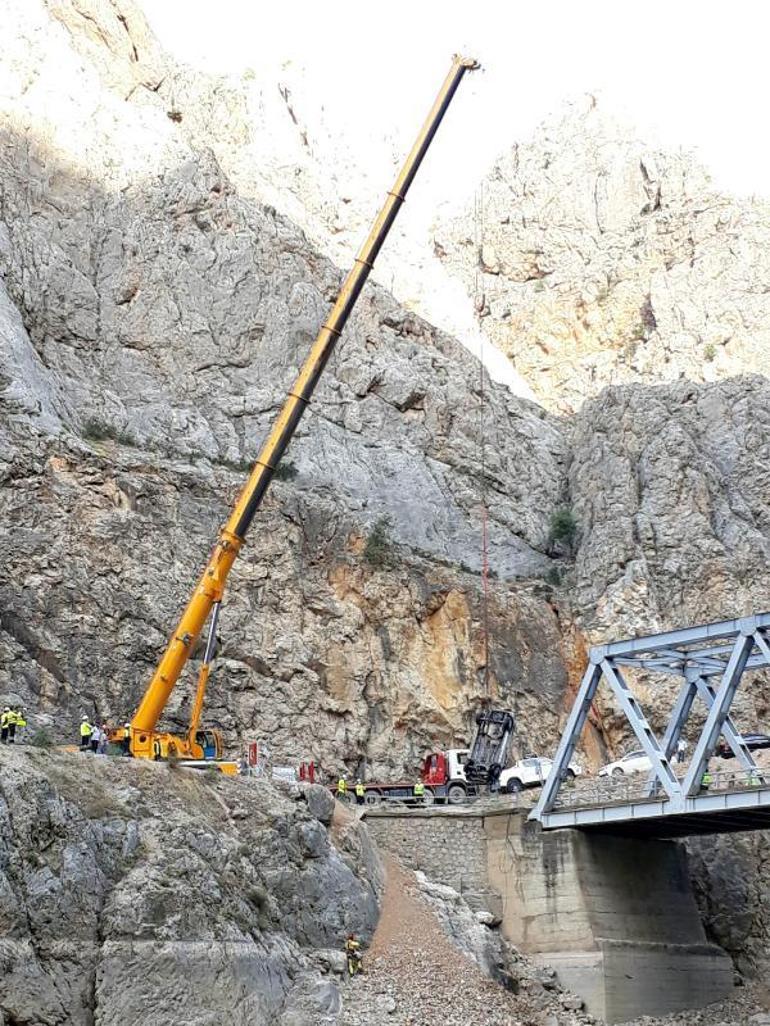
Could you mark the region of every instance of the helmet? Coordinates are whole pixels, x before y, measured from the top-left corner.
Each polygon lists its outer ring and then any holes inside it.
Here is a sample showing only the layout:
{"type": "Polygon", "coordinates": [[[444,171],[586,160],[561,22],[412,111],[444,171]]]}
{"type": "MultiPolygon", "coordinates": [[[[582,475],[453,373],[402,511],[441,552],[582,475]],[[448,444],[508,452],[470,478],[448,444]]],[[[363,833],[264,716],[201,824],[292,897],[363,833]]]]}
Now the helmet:
{"type": "Polygon", "coordinates": [[[127,722],[124,724],[124,728],[126,729],[130,729],[130,724],[131,723],[127,722]]]}
{"type": "Polygon", "coordinates": [[[84,715],[83,714],[82,719],[83,722],[87,722],[89,718],[88,716],[84,715]]]}

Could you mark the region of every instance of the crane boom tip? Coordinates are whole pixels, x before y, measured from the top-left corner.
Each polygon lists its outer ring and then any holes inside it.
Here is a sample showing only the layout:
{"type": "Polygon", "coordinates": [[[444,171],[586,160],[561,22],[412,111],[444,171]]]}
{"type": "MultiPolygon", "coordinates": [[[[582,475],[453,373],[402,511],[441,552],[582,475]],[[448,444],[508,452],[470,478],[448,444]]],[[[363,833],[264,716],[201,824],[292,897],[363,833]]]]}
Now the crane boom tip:
{"type": "Polygon", "coordinates": [[[454,54],[454,60],[463,67],[469,70],[475,70],[481,67],[480,63],[476,58],[463,56],[459,54],[454,54]]]}

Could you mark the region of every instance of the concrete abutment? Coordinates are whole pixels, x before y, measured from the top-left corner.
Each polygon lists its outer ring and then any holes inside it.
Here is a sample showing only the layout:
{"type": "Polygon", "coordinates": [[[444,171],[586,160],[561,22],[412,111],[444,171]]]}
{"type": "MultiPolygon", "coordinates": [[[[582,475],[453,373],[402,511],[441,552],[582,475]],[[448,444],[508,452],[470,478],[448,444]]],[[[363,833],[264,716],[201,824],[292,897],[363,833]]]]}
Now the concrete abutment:
{"type": "Polygon", "coordinates": [[[707,1005],[730,994],[734,969],[728,955],[706,937],[689,880],[684,848],[675,841],[625,838],[566,830],[546,832],[526,819],[525,809],[484,810],[435,808],[421,810],[377,809],[367,812],[367,825],[378,843],[408,866],[461,892],[473,907],[486,907],[498,919],[504,936],[534,961],[554,967],[562,984],[582,997],[588,1011],[610,1023],[707,1005]]]}

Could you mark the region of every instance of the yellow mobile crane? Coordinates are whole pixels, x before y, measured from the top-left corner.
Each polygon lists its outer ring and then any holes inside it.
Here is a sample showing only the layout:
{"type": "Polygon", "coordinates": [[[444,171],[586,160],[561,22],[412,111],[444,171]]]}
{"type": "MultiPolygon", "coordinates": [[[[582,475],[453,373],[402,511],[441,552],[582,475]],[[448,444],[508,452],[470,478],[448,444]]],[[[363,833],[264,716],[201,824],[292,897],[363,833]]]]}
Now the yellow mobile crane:
{"type": "MultiPolygon", "coordinates": [[[[457,55],[413,147],[346,278],[327,321],[323,325],[285,401],[226,525],[222,528],[211,557],[129,725],[112,733],[134,756],[145,758],[175,757],[191,760],[220,760],[223,754],[220,732],[200,729],[200,718],[214,651],[217,621],[227,577],[278,464],[295,431],[370,272],[419,167],[465,73],[479,66],[476,60],[457,55]],[[187,734],[174,734],[156,729],[173,689],[209,616],[211,624],[187,734]]],[[[220,764],[222,769],[234,771],[234,764],[220,764]]]]}

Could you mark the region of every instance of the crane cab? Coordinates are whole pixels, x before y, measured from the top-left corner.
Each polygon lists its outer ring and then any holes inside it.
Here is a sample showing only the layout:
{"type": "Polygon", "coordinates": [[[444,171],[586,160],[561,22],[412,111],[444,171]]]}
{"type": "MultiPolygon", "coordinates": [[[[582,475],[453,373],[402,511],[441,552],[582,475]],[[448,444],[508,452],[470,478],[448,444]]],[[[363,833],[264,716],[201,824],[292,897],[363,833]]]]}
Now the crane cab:
{"type": "Polygon", "coordinates": [[[218,731],[210,729],[208,730],[200,730],[196,732],[194,745],[192,746],[193,750],[198,746],[202,753],[196,757],[206,760],[213,760],[221,758],[221,740],[218,731]]]}

